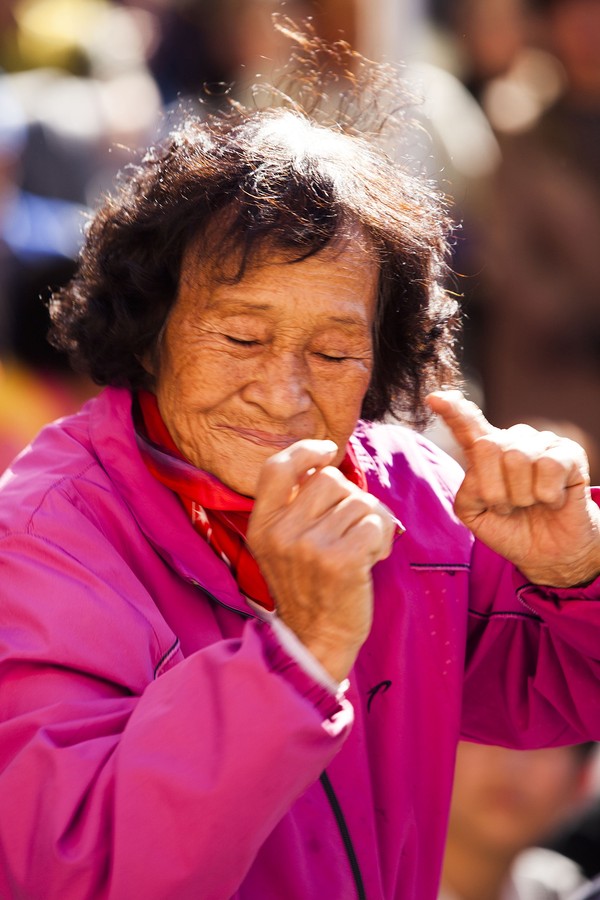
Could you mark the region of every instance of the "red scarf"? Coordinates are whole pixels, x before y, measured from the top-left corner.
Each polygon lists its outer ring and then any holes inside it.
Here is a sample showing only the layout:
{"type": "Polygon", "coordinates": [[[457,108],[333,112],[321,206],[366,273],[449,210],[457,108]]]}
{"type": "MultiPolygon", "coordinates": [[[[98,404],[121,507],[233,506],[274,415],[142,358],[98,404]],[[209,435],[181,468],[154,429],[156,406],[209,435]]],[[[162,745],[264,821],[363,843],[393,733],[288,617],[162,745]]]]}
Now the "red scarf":
{"type": "MultiPolygon", "coordinates": [[[[214,476],[193,466],[179,451],[162,419],[155,395],[141,390],[137,396],[141,413],[139,433],[142,457],[149,470],[158,480],[177,494],[197,531],[230,568],[242,593],[269,610],[273,610],[275,605],[259,568],[246,543],[246,533],[254,500],[232,490],[214,476]]],[[[346,454],[339,467],[345,477],[366,491],[366,480],[350,444],[348,444],[346,454]]]]}

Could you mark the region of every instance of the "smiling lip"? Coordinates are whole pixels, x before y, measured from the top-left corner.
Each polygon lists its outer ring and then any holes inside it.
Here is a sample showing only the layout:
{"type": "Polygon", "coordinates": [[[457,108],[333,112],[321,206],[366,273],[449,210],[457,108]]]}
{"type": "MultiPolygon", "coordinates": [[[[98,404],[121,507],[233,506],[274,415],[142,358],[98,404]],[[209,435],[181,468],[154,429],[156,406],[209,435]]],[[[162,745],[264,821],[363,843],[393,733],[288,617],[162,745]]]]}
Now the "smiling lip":
{"type": "Polygon", "coordinates": [[[271,447],[277,449],[285,449],[301,438],[295,435],[280,435],[251,429],[237,428],[230,428],[231,431],[246,440],[261,446],[271,447]]]}

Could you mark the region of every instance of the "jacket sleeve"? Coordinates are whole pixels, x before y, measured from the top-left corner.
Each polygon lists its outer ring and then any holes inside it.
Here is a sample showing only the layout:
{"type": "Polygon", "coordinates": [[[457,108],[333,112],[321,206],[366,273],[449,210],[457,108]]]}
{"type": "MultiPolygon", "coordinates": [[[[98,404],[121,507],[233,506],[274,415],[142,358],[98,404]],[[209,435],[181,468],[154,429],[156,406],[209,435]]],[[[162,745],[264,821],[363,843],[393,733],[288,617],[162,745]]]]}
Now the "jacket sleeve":
{"type": "Polygon", "coordinates": [[[128,586],[118,579],[100,579],[50,543],[24,535],[3,540],[0,562],[0,897],[127,900],[131,897],[224,900],[234,895],[267,836],[301,793],[316,779],[342,745],[352,723],[351,707],[328,696],[281,648],[267,623],[249,620],[238,640],[218,640],[154,677],[159,651],[151,628],[141,627],[123,595],[128,586]],[[79,603],[102,611],[83,628],[76,610],[79,603]],[[124,612],[106,623],[111,606],[124,612]]]}
{"type": "MultiPolygon", "coordinates": [[[[570,744],[591,740],[600,740],[600,577],[585,587],[560,590],[531,584],[510,564],[476,541],[474,545],[470,583],[470,600],[462,724],[462,736],[469,740],[525,748],[570,744]]],[[[594,491],[595,501],[600,500],[600,491],[594,491]]]]}

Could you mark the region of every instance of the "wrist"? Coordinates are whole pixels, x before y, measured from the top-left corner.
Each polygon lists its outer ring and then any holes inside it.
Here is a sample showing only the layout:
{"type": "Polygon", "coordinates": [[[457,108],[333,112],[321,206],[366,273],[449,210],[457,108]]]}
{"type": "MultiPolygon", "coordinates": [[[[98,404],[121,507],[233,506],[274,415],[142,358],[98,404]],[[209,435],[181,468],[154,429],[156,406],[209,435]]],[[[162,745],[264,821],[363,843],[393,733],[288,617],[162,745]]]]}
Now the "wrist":
{"type": "Polygon", "coordinates": [[[530,583],[563,589],[584,586],[595,580],[600,574],[600,547],[599,545],[577,559],[570,562],[560,562],[554,565],[529,569],[525,566],[519,568],[530,583]]]}
{"type": "Polygon", "coordinates": [[[277,610],[277,614],[285,625],[333,680],[339,684],[349,676],[362,645],[367,636],[370,623],[360,632],[361,636],[357,637],[355,633],[347,628],[340,628],[316,618],[297,624],[292,617],[291,621],[277,610]]]}
{"type": "Polygon", "coordinates": [[[273,613],[269,619],[272,628],[278,639],[284,648],[313,679],[327,689],[332,695],[336,697],[345,691],[344,682],[346,678],[338,678],[325,667],[312,651],[297,635],[277,614],[273,613]]]}
{"type": "Polygon", "coordinates": [[[347,649],[333,648],[323,644],[319,641],[302,641],[303,644],[320,665],[337,684],[340,684],[347,679],[353,667],[360,648],[360,646],[352,649],[347,649]]]}

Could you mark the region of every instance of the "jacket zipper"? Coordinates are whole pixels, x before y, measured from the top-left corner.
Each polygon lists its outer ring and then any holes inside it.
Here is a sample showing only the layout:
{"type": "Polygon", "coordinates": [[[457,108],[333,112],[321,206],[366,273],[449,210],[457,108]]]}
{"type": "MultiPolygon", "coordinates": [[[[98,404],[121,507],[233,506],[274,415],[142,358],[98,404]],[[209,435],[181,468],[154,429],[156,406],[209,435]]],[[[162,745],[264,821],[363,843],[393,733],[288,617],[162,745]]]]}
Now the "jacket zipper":
{"type": "Polygon", "coordinates": [[[323,772],[320,778],[322,784],[336,820],[351,868],[355,884],[358,900],[366,900],[366,894],[358,860],[342,810],[330,780],[326,772],[323,772]]]}
{"type": "MultiPolygon", "coordinates": [[[[359,864],[346,821],[339,802],[327,773],[322,772],[320,779],[331,807],[344,845],[351,869],[356,889],[358,900],[367,900],[366,893],[359,864]]],[[[246,613],[228,606],[213,595],[195,580],[191,582],[219,605],[246,618],[258,618],[251,613],[246,613]]]]}
{"type": "Polygon", "coordinates": [[[186,577],[187,581],[202,592],[211,600],[221,607],[229,611],[239,615],[243,618],[250,619],[258,619],[258,616],[249,611],[247,612],[236,608],[225,603],[215,596],[196,580],[192,578],[186,577]]]}

